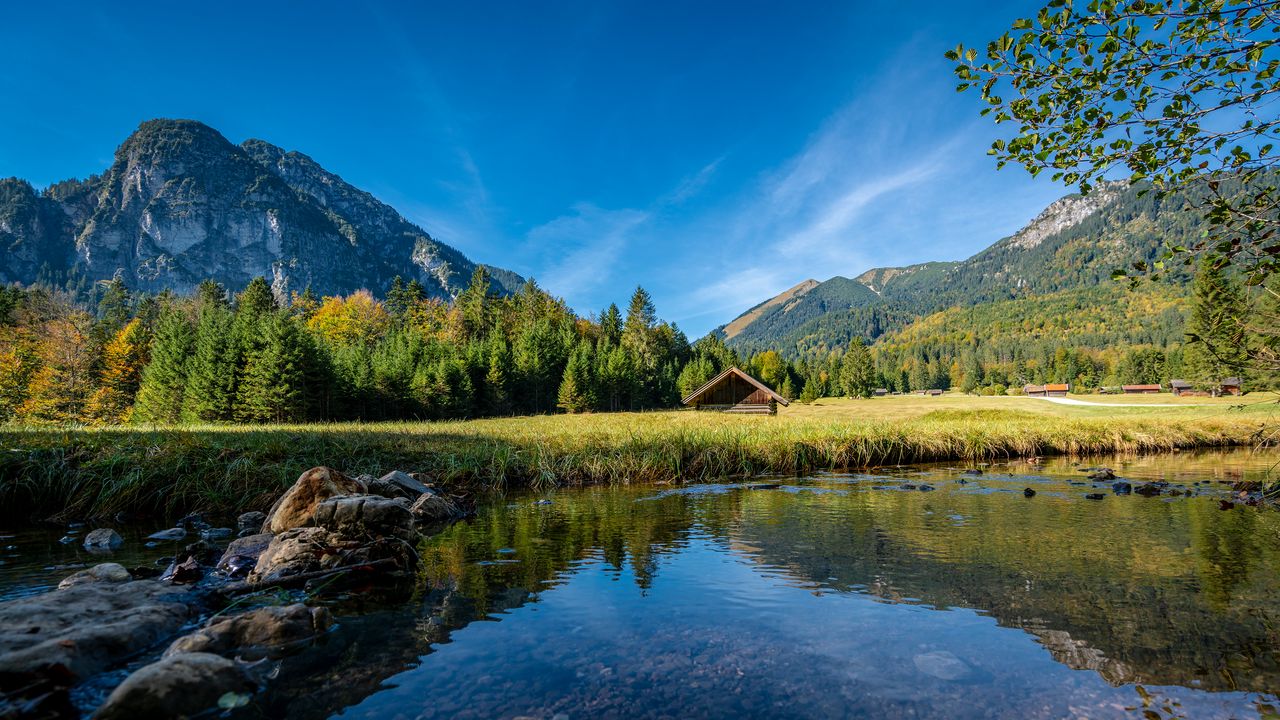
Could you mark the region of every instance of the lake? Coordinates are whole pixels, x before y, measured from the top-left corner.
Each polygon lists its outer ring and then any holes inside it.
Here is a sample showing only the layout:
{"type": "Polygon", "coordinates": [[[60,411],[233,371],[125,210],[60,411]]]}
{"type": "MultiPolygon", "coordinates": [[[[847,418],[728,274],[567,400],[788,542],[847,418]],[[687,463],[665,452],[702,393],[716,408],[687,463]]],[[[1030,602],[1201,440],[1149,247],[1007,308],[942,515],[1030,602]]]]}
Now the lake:
{"type": "MultiPolygon", "coordinates": [[[[981,466],[982,474],[964,474],[966,466],[913,466],[736,484],[591,488],[512,494],[483,503],[476,516],[423,541],[420,583],[396,594],[355,594],[329,599],[339,624],[320,644],[285,660],[268,689],[235,716],[318,718],[530,717],[1207,718],[1276,718],[1280,700],[1280,512],[1243,506],[1221,509],[1234,483],[1260,480],[1280,457],[1235,451],[981,466]],[[1136,487],[1150,479],[1171,483],[1161,496],[1116,495],[1109,482],[1089,482],[1082,468],[1105,464],[1136,487]]],[[[84,554],[76,545],[58,545],[52,532],[10,532],[0,590],[8,598],[55,584],[84,554]]],[[[142,549],[128,561],[150,562],[160,549],[142,549]]]]}

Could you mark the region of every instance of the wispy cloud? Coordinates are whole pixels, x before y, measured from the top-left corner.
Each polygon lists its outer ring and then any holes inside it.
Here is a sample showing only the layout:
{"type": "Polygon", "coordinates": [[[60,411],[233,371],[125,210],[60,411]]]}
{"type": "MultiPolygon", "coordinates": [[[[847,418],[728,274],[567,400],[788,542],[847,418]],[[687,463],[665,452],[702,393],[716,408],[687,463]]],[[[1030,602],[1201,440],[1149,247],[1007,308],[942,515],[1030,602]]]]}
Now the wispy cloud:
{"type": "Polygon", "coordinates": [[[650,216],[648,212],[633,209],[605,210],[586,203],[578,203],[571,212],[531,230],[526,237],[525,252],[538,259],[537,264],[545,268],[539,281],[554,293],[566,297],[571,303],[580,302],[595,290],[614,280],[613,271],[626,251],[634,233],[650,216]]]}

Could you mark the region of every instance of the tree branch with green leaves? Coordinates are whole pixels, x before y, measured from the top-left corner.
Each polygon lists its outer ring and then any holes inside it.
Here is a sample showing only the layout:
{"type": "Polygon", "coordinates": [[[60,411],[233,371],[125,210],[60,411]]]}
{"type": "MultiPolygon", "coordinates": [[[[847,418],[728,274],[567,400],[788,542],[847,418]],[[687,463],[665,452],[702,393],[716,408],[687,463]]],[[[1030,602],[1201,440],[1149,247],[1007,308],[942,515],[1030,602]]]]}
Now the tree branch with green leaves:
{"type": "Polygon", "coordinates": [[[955,62],[960,92],[978,91],[987,106],[981,111],[998,125],[1015,124],[1018,132],[994,140],[990,151],[1001,167],[1016,163],[1035,176],[1046,173],[1087,193],[1101,180],[1127,175],[1130,183],[1149,182],[1156,193],[1182,192],[1211,222],[1205,237],[1190,246],[1168,246],[1162,260],[1116,272],[1118,276],[1161,275],[1172,261],[1189,264],[1198,256],[1214,256],[1239,268],[1249,285],[1260,285],[1280,270],[1280,192],[1275,143],[1280,131],[1280,0],[1094,0],[1086,4],[1052,0],[1033,18],[1017,19],[1010,30],[981,51],[960,45],[945,54],[955,62]]]}

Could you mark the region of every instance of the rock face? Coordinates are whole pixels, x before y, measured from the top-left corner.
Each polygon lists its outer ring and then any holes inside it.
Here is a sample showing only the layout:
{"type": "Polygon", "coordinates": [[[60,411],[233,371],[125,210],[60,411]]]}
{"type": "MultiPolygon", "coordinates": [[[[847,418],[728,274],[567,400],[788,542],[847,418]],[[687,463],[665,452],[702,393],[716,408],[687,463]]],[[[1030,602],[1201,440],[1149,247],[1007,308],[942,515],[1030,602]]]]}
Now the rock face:
{"type": "Polygon", "coordinates": [[[312,608],[299,604],[281,607],[277,606],[260,608],[234,617],[218,619],[202,629],[175,641],[165,653],[166,657],[184,653],[207,653],[251,659],[266,657],[277,657],[327,631],[333,622],[326,608],[312,608]]]}
{"type": "Polygon", "coordinates": [[[192,717],[218,707],[219,700],[228,693],[250,695],[258,690],[258,682],[242,663],[209,653],[185,653],[171,656],[137,670],[115,689],[93,717],[99,720],[138,720],[144,718],[173,718],[192,717]]]}
{"type": "MultiPolygon", "coordinates": [[[[60,183],[41,194],[17,178],[0,181],[0,282],[33,282],[44,267],[57,276],[74,272],[90,281],[107,280],[119,274],[132,289],[189,292],[203,279],[212,278],[236,290],[258,275],[266,276],[279,296],[309,286],[319,294],[348,293],[364,287],[380,294],[396,275],[419,280],[431,296],[448,299],[464,288],[476,265],[452,247],[439,242],[369,194],[351,186],[304,155],[252,139],[237,147],[207,125],[189,120],[154,120],[145,122],[117,149],[113,164],[99,177],[60,183]]],[[[523,280],[509,271],[491,270],[497,289],[513,292],[523,280]]]]}
{"type": "Polygon", "coordinates": [[[311,524],[314,512],[322,501],[334,496],[361,493],[364,489],[361,484],[338,471],[324,467],[317,467],[303,473],[291,488],[277,500],[268,515],[263,527],[264,532],[279,533],[311,524]]]}

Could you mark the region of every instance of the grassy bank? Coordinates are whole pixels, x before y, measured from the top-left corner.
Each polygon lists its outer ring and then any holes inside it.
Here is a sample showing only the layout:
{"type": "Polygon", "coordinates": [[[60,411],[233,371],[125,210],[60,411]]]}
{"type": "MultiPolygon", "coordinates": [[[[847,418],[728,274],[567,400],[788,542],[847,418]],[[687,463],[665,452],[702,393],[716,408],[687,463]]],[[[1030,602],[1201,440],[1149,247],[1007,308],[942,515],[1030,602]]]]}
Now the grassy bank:
{"type": "Polygon", "coordinates": [[[480,488],[687,480],[938,460],[976,460],[1037,455],[1159,452],[1183,448],[1253,444],[1276,416],[1276,405],[1254,397],[1246,408],[1238,400],[1165,407],[1077,407],[1024,398],[945,397],[826,401],[784,409],[776,418],[681,412],[507,418],[458,422],[239,427],[98,428],[86,429],[0,428],[0,507],[8,518],[60,516],[84,517],[121,511],[177,513],[193,509],[228,511],[263,508],[305,469],[327,464],[351,473],[380,473],[393,469],[427,472],[447,487],[471,492],[480,488]]]}

